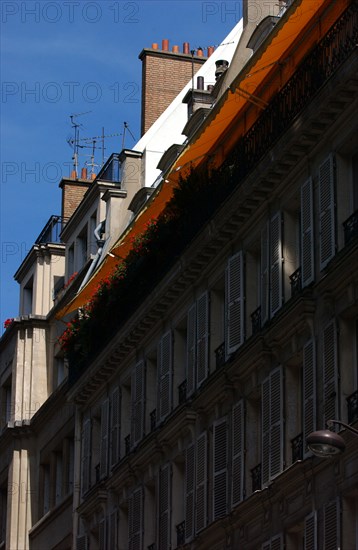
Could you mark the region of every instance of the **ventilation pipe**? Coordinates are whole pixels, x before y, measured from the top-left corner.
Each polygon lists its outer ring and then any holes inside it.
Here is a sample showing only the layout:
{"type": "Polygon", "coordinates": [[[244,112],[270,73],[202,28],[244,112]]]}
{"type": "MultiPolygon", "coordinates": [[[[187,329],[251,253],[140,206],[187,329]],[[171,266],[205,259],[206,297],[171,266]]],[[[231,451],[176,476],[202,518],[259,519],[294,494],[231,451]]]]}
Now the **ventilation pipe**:
{"type": "Polygon", "coordinates": [[[102,254],[103,248],[106,241],[101,238],[105,232],[105,219],[94,229],[94,234],[98,248],[97,252],[79,288],[79,291],[85,286],[94,272],[99,262],[99,260],[102,254]]]}

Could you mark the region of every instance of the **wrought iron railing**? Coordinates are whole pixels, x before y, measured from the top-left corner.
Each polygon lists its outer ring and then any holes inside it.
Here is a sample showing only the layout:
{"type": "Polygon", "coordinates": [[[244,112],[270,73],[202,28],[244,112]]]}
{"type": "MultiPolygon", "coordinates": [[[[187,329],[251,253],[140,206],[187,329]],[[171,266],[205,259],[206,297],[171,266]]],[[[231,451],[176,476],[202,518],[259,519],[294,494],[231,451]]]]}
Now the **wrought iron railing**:
{"type": "Polygon", "coordinates": [[[354,238],[358,236],[358,210],[353,214],[343,223],[344,233],[344,237],[345,245],[348,245],[354,238]]]}
{"type": "Polygon", "coordinates": [[[261,329],[261,306],[260,306],[251,314],[252,334],[253,335],[254,335],[258,333],[261,329]]]}
{"type": "Polygon", "coordinates": [[[182,522],[176,525],[177,542],[177,546],[181,546],[181,545],[185,544],[185,521],[182,521],[182,522]]]}
{"type": "Polygon", "coordinates": [[[218,369],[225,365],[226,360],[225,351],[225,342],[222,343],[222,344],[218,346],[215,351],[216,365],[216,369],[218,369]]]}
{"type": "Polygon", "coordinates": [[[289,278],[290,278],[291,292],[291,297],[293,297],[300,293],[302,289],[301,267],[299,267],[299,268],[295,270],[289,278]]]}
{"type": "Polygon", "coordinates": [[[180,405],[186,402],[187,396],[187,380],[185,379],[178,387],[178,395],[179,405],[180,405]]]}
{"type": "Polygon", "coordinates": [[[292,463],[303,459],[303,433],[301,433],[291,440],[292,459],[292,463]]]}
{"type": "Polygon", "coordinates": [[[156,550],[156,544],[155,542],[147,546],[147,550],[156,550]]]}
{"type": "Polygon", "coordinates": [[[121,183],[121,163],[119,158],[119,154],[113,153],[101,169],[97,176],[97,180],[105,181],[109,181],[115,183],[121,183]]]}
{"type": "Polygon", "coordinates": [[[130,453],[131,447],[131,438],[129,433],[125,438],[124,440],[125,446],[125,455],[128,455],[130,453]]]}
{"type": "Polygon", "coordinates": [[[354,392],[354,393],[347,397],[348,415],[348,423],[351,423],[357,420],[358,420],[358,390],[354,392]]]}
{"type": "Polygon", "coordinates": [[[261,463],[255,467],[251,470],[252,488],[252,492],[254,492],[258,490],[261,490],[262,483],[261,479],[262,473],[261,463]]]}
{"type": "Polygon", "coordinates": [[[35,242],[35,244],[57,243],[61,243],[60,235],[62,231],[68,220],[69,219],[60,216],[52,215],[46,224],[38,237],[35,242]]]}
{"type": "Polygon", "coordinates": [[[151,431],[155,430],[156,426],[156,409],[155,409],[150,412],[150,427],[151,431]]]}

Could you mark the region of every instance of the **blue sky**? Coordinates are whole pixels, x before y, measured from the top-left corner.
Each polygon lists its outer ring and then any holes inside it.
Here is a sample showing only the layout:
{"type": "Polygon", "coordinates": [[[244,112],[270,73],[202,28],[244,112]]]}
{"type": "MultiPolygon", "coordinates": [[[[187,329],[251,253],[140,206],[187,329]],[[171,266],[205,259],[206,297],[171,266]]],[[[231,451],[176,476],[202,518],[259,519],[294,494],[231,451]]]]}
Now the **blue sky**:
{"type": "MultiPolygon", "coordinates": [[[[104,126],[105,134],[121,134],[125,120],[137,141],[140,136],[141,63],[138,56],[142,49],[156,42],[161,46],[162,39],[169,38],[170,46],[188,41],[191,48],[205,47],[219,44],[240,18],[241,2],[177,1],[132,1],[98,0],[25,1],[1,0],[1,186],[0,190],[1,254],[1,328],[5,319],[18,315],[19,287],[12,277],[51,215],[60,213],[61,198],[58,184],[61,178],[70,175],[72,152],[66,140],[73,135],[69,118],[71,114],[89,112],[76,120],[82,123],[80,138],[100,135],[104,126]]],[[[106,139],[106,156],[122,149],[122,136],[106,139]]],[[[80,167],[89,159],[90,150],[82,149],[80,167]]],[[[124,145],[129,148],[135,143],[128,133],[124,145]]],[[[101,162],[102,153],[98,151],[96,161],[101,162]]]]}

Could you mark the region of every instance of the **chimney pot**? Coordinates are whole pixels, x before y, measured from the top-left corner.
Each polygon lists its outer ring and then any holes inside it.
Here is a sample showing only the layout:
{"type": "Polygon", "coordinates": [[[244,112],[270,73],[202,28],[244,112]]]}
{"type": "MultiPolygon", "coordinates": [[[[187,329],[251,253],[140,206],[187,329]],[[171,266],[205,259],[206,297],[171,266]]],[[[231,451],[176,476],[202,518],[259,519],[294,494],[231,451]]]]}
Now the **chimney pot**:
{"type": "Polygon", "coordinates": [[[213,46],[209,46],[207,49],[207,56],[210,57],[213,53],[214,52],[214,48],[213,46]]]}
{"type": "Polygon", "coordinates": [[[152,43],[152,49],[157,50],[158,50],[158,43],[152,43]]]}
{"type": "Polygon", "coordinates": [[[198,57],[202,57],[203,55],[203,50],[200,48],[198,48],[196,54],[198,57]]]}
{"type": "Polygon", "coordinates": [[[169,40],[167,39],[163,39],[162,42],[162,50],[164,51],[168,51],[169,49],[169,40]]]}
{"type": "Polygon", "coordinates": [[[177,45],[173,45],[172,50],[173,53],[179,53],[179,46],[177,45]]]}
{"type": "Polygon", "coordinates": [[[96,178],[96,175],[97,174],[93,173],[91,175],[91,179],[93,182],[96,178]]]}
{"type": "Polygon", "coordinates": [[[197,79],[197,89],[200,90],[204,90],[204,77],[202,76],[198,76],[197,79]]]}
{"type": "Polygon", "coordinates": [[[184,42],[183,45],[183,53],[185,54],[189,54],[190,52],[190,46],[188,42],[184,42]]]}
{"type": "Polygon", "coordinates": [[[83,180],[87,180],[87,169],[85,166],[83,169],[82,167],[81,174],[81,179],[83,180]]]}
{"type": "Polygon", "coordinates": [[[72,170],[71,174],[70,179],[76,180],[77,178],[76,170],[72,170]]]}

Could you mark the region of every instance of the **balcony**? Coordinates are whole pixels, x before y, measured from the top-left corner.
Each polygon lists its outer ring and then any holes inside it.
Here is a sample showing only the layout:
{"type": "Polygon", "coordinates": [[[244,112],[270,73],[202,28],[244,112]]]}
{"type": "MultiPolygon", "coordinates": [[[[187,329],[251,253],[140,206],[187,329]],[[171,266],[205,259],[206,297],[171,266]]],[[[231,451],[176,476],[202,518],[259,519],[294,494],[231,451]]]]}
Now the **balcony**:
{"type": "Polygon", "coordinates": [[[347,397],[348,415],[348,423],[350,424],[358,420],[358,390],[354,392],[354,393],[347,397]]]}
{"type": "Polygon", "coordinates": [[[42,231],[38,237],[35,241],[35,244],[62,243],[60,235],[69,218],[64,218],[60,216],[52,215],[48,221],[42,231]]]}
{"type": "Polygon", "coordinates": [[[344,235],[344,241],[346,246],[356,237],[358,236],[358,210],[353,214],[343,223],[344,235]]]}
{"type": "Polygon", "coordinates": [[[120,184],[121,180],[121,163],[119,159],[119,154],[113,153],[103,166],[98,174],[96,179],[102,181],[116,183],[120,184]]]}

